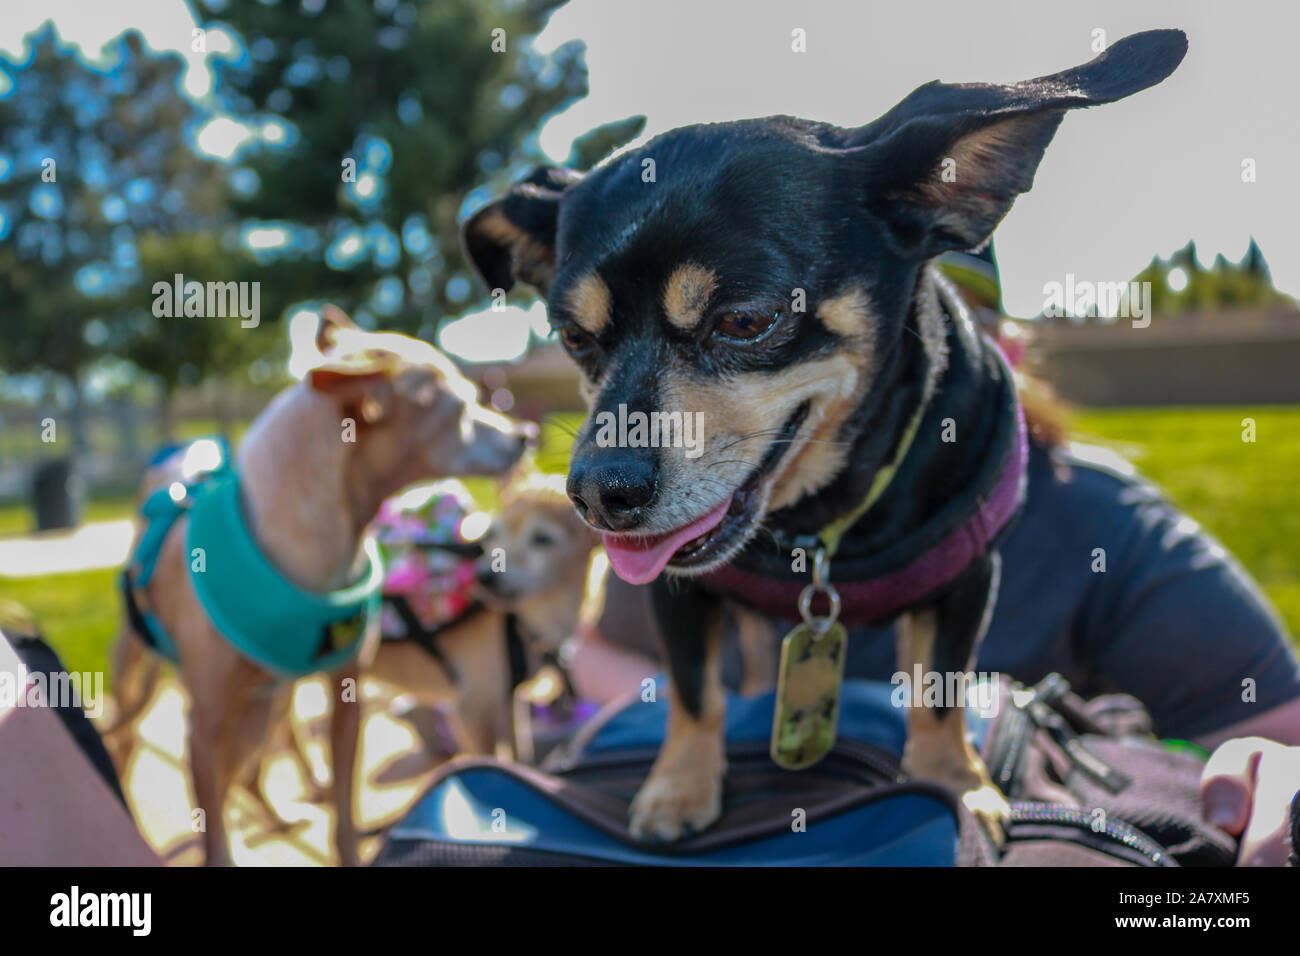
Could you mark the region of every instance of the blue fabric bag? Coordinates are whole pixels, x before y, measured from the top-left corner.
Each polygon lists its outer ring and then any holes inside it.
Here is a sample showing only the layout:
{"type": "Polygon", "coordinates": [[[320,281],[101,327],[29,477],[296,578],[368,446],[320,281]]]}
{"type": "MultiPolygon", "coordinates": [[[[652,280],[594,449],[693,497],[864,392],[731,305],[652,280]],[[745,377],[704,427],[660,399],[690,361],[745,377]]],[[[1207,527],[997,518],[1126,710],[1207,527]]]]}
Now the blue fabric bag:
{"type": "MultiPolygon", "coordinates": [[[[708,830],[669,845],[637,842],[627,833],[627,805],[648,772],[664,733],[667,709],[660,681],[658,701],[612,705],[599,715],[548,772],[485,758],[460,758],[442,768],[424,796],[391,832],[376,865],[639,865],[716,866],[741,865],[952,866],[958,863],[963,816],[950,792],[925,783],[903,781],[897,768],[905,736],[905,711],[890,704],[891,685],[850,680],[843,688],[838,741],[832,752],[816,766],[796,773],[779,769],[767,756],[775,694],[728,698],[726,732],[728,763],[723,817],[708,830]]],[[[977,737],[984,719],[973,716],[977,737]]]]}
{"type": "MultiPolygon", "coordinates": [[[[634,701],[608,707],[589,723],[567,749],[542,770],[483,758],[464,758],[447,763],[408,815],[393,828],[375,863],[387,865],[952,866],[1232,866],[1237,842],[1203,819],[1199,787],[1205,760],[1180,741],[1160,741],[1151,733],[1150,716],[1136,699],[1118,693],[1084,700],[1056,673],[1029,687],[1003,677],[968,687],[967,721],[991,776],[1011,802],[1002,845],[996,849],[970,812],[946,789],[906,779],[899,768],[908,710],[895,704],[893,685],[851,680],[844,684],[836,745],[823,761],[797,773],[781,770],[767,756],[774,694],[728,700],[726,730],[728,763],[722,816],[710,829],[670,844],[637,842],[627,831],[628,805],[649,772],[666,728],[666,703],[634,701]]],[[[1299,800],[1293,825],[1300,834],[1299,800]]]]}

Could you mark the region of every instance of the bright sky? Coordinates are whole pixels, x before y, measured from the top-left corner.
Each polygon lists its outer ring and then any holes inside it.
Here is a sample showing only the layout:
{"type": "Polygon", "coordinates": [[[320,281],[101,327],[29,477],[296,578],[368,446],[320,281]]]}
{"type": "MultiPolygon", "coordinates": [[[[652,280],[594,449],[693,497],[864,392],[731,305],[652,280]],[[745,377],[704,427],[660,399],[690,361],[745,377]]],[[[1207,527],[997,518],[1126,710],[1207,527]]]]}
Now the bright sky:
{"type": "Polygon", "coordinates": [[[181,53],[189,63],[182,82],[190,96],[201,97],[211,91],[212,79],[205,62],[207,54],[227,51],[229,47],[224,36],[217,34],[203,38],[207,53],[192,51],[192,32],[196,26],[193,15],[184,0],[0,0],[0,51],[10,55],[23,53],[23,35],[38,28],[48,19],[53,20],[63,41],[79,48],[83,56],[92,61],[99,57],[102,46],[132,26],[141,32],[149,46],[156,51],[173,51],[181,53]]]}
{"type": "Polygon", "coordinates": [[[575,36],[586,40],[592,94],[545,128],[542,142],[549,152],[563,157],[572,136],[596,124],[636,113],[648,115],[647,136],[684,124],[784,113],[851,126],[871,121],[924,81],[1007,82],[1048,74],[1090,60],[1093,29],[1104,28],[1108,41],[1156,27],[1179,27],[1189,35],[1189,55],[1166,82],[1122,102],[1067,116],[1041,164],[1033,191],[1021,198],[995,235],[1007,309],[1012,315],[1033,316],[1043,307],[1043,285],[1073,272],[1077,280],[1127,281],[1157,253],[1167,255],[1193,238],[1205,266],[1220,252],[1237,261],[1254,234],[1281,290],[1300,296],[1300,173],[1300,86],[1295,78],[1300,2],[1090,0],[1072,3],[996,0],[743,2],[574,0],[555,15],[542,39],[544,48],[575,36]],[[791,53],[791,30],[807,32],[807,53],[791,53]],[[1257,182],[1241,182],[1244,158],[1256,160],[1257,182]]]}
{"type": "MultiPolygon", "coordinates": [[[[1035,315],[1043,306],[1043,285],[1072,273],[1081,281],[1127,280],[1157,253],[1166,255],[1193,238],[1205,265],[1219,252],[1238,260],[1252,234],[1258,239],[1280,289],[1300,296],[1300,232],[1294,225],[1300,205],[1300,106],[1294,74],[1300,5],[1289,0],[1172,0],[1135,4],[1128,0],[1094,0],[1070,5],[1019,0],[891,2],[639,0],[574,0],[556,14],[541,41],[544,50],[575,36],[586,41],[592,94],[546,126],[541,143],[552,156],[564,157],[574,136],[603,122],[642,112],[649,117],[648,135],[688,123],[787,113],[853,126],[873,119],[922,82],[937,78],[952,81],[1011,81],[1053,72],[1092,59],[1093,30],[1104,29],[1109,42],[1147,28],[1177,26],[1189,33],[1190,51],[1179,71],[1161,85],[1119,103],[1067,117],[1041,165],[1034,191],[1019,201],[996,235],[1007,307],[1011,315],[1035,315]],[[807,53],[791,53],[791,30],[806,30],[807,53]],[[1242,183],[1242,160],[1256,160],[1257,182],[1242,183]]],[[[153,48],[179,50],[191,60],[186,89],[202,96],[210,80],[201,55],[189,53],[192,17],[182,0],[0,0],[0,50],[18,52],[23,34],[53,16],[63,37],[93,55],[102,43],[130,24],[139,25],[153,48]]]]}

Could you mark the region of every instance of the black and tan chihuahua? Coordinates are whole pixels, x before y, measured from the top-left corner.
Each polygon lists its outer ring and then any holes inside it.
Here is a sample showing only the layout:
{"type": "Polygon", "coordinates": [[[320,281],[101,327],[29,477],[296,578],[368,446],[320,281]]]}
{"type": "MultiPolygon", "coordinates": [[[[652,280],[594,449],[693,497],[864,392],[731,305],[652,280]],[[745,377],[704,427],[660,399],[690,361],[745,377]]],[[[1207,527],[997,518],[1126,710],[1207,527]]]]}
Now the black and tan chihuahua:
{"type": "MultiPolygon", "coordinates": [[[[653,582],[654,604],[672,675],[669,724],[660,754],[632,806],[631,831],[644,838],[674,839],[709,825],[721,814],[725,763],[719,645],[721,599],[734,597],[774,617],[792,620],[809,571],[797,561],[801,546],[834,556],[828,579],[841,595],[841,619],[855,624],[899,618],[899,669],[945,674],[969,669],[997,592],[998,541],[1023,496],[1024,424],[1006,366],[929,263],[940,252],[980,248],[1032,178],[1066,110],[1112,102],[1158,83],[1172,73],[1187,51],[1183,32],[1161,29],[1128,37],[1080,68],[1012,85],[928,83],[875,122],[851,129],[787,117],[685,127],[613,158],[586,175],[542,166],[467,221],[463,237],[467,255],[491,288],[529,283],[547,298],[551,323],[582,373],[591,415],[576,439],[567,489],[580,514],[603,535],[613,569],[631,583],[653,582]],[[704,414],[703,454],[628,429],[616,443],[609,422],[630,412],[704,414]]],[[[1008,808],[967,739],[962,700],[909,710],[904,770],[957,792],[997,840],[1008,808]]]]}

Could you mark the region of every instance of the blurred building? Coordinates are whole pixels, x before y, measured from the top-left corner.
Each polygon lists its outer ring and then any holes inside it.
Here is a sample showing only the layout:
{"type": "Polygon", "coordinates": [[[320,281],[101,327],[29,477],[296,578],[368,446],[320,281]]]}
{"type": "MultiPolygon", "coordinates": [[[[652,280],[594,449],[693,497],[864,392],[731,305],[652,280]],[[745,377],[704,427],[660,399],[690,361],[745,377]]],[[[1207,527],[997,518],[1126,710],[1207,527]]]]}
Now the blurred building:
{"type": "Polygon", "coordinates": [[[1133,328],[1129,320],[1082,324],[1060,322],[1037,324],[1034,335],[1037,368],[1066,400],[1083,405],[1211,405],[1300,403],[1300,313],[1288,310],[1222,310],[1211,312],[1191,312],[1173,316],[1156,313],[1146,328],[1133,328]]]}

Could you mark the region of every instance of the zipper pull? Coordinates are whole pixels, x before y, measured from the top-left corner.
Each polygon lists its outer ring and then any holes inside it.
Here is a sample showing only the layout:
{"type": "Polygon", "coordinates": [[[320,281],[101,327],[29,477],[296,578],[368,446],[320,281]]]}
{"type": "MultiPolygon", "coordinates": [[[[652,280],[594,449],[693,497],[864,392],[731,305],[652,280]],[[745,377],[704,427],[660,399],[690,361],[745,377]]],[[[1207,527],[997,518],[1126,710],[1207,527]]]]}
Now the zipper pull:
{"type": "Polygon", "coordinates": [[[1111,793],[1118,793],[1132,783],[1131,778],[1114,769],[1086,749],[1081,740],[1061,717],[1044,701],[1036,696],[1027,706],[1027,713],[1034,724],[1045,730],[1062,749],[1075,767],[1094,779],[1111,793]]]}

